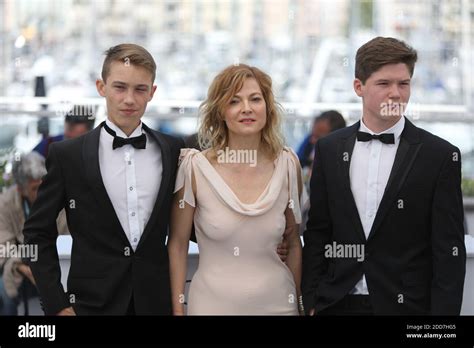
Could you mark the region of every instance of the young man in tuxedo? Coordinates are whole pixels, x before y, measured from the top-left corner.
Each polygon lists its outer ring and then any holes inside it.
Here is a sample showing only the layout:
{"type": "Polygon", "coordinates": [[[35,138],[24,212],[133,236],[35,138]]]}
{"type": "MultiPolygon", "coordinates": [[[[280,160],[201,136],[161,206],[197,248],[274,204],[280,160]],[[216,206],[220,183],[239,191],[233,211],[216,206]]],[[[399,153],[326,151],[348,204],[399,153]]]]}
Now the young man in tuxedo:
{"type": "Polygon", "coordinates": [[[361,120],[350,127],[335,132],[317,142],[311,182],[311,206],[304,238],[302,290],[306,312],[312,315],[368,315],[459,315],[462,301],[466,257],[463,222],[463,206],[461,188],[461,161],[459,149],[442,139],[414,126],[402,113],[410,97],[410,86],[417,57],[417,52],[398,39],[378,37],[360,47],[356,56],[354,90],[361,99],[363,107],[361,120]]]}
{"type": "Polygon", "coordinates": [[[156,65],[151,55],[143,47],[132,44],[121,44],[107,50],[102,70],[102,79],[96,81],[98,93],[106,99],[107,120],[90,132],[78,138],[51,144],[47,161],[47,173],[39,190],[38,197],[23,230],[27,244],[39,245],[37,262],[29,262],[38,287],[44,310],[47,315],[96,315],[171,314],[168,256],[165,241],[179,152],[184,145],[182,140],[154,131],[140,121],[157,88],[154,84],[156,65]],[[60,281],[60,270],[56,245],[57,232],[55,222],[58,213],[62,208],[66,209],[68,224],[73,240],[67,295],[60,281]]]}

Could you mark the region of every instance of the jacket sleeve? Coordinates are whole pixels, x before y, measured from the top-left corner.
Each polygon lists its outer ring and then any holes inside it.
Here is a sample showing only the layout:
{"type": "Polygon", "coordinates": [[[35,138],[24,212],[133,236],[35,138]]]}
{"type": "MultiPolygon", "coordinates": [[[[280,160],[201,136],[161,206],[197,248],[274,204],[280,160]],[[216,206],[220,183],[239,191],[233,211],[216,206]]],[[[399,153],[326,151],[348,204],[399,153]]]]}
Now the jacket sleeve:
{"type": "Polygon", "coordinates": [[[463,219],[464,214],[461,187],[461,159],[459,149],[453,147],[453,150],[448,153],[445,159],[435,187],[432,209],[431,238],[433,266],[433,275],[431,287],[431,315],[460,315],[463,293],[463,289],[466,266],[466,255],[463,219]]]}
{"type": "Polygon", "coordinates": [[[25,244],[30,244],[33,248],[37,248],[37,259],[26,260],[30,266],[37,285],[44,309],[46,315],[53,315],[70,305],[61,282],[61,274],[56,242],[58,233],[56,220],[60,211],[65,205],[65,184],[61,166],[60,160],[57,154],[57,144],[51,144],[46,162],[47,174],[44,178],[38,192],[37,199],[33,205],[30,215],[25,224],[23,232],[25,239],[25,244]]]}

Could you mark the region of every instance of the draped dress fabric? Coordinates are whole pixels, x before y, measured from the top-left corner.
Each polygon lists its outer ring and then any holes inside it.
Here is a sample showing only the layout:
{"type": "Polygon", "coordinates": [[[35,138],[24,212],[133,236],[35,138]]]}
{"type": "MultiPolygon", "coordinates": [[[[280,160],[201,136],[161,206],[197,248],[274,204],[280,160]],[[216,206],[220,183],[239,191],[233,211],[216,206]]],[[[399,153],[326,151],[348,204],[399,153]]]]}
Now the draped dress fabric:
{"type": "Polygon", "coordinates": [[[287,207],[291,208],[297,223],[301,223],[301,217],[297,178],[297,164],[289,148],[284,148],[274,162],[274,171],[270,180],[262,193],[254,203],[243,204],[204,155],[196,149],[181,149],[175,192],[184,187],[184,201],[195,208],[194,223],[199,252],[199,264],[191,282],[188,301],[188,314],[193,315],[297,315],[297,297],[293,275],[285,263],[281,261],[276,251],[285,230],[286,221],[284,213],[287,207]],[[192,189],[192,177],[194,173],[196,184],[196,198],[192,189]]]}

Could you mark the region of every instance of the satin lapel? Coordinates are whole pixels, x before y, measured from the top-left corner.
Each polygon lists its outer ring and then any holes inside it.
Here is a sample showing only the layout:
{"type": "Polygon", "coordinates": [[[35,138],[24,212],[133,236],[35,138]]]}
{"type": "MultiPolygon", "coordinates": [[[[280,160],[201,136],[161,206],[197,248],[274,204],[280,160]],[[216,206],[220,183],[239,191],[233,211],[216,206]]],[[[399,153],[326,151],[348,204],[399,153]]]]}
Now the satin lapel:
{"type": "Polygon", "coordinates": [[[360,125],[360,121],[351,126],[352,130],[349,136],[341,139],[338,146],[337,161],[339,180],[342,183],[341,188],[344,199],[347,212],[351,218],[357,234],[365,241],[365,236],[358,212],[350,185],[350,163],[356,139],[356,133],[360,125]]]}
{"type": "Polygon", "coordinates": [[[408,119],[405,119],[405,125],[396,154],[393,166],[380,204],[369,235],[368,240],[370,240],[377,232],[391,205],[392,205],[406,178],[422,145],[419,140],[419,137],[417,129],[408,119]]]}
{"type": "Polygon", "coordinates": [[[165,209],[161,209],[165,196],[170,184],[174,185],[175,184],[170,182],[171,178],[171,174],[172,166],[177,166],[177,163],[171,163],[171,157],[170,159],[171,151],[169,145],[164,139],[162,135],[143,124],[143,128],[158,144],[161,150],[162,166],[162,179],[160,184],[160,188],[156,199],[152,213],[147,223],[142,236],[141,237],[137,249],[138,250],[143,242],[149,234],[155,227],[156,221],[161,210],[167,211],[165,209]]]}
{"type": "Polygon", "coordinates": [[[97,127],[86,135],[84,140],[82,157],[87,181],[95,197],[99,204],[103,209],[101,216],[104,220],[112,222],[115,230],[120,232],[121,237],[126,244],[130,246],[130,250],[132,250],[130,244],[117,216],[111,201],[108,195],[103,182],[100,170],[99,159],[99,144],[100,134],[103,124],[97,127]]]}

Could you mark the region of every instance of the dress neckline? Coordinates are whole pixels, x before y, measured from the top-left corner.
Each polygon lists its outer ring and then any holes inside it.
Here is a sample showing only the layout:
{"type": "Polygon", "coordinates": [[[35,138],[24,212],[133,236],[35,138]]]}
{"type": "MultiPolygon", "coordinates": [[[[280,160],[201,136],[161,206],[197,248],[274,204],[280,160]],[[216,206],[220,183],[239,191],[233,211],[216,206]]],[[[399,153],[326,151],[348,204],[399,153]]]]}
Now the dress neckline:
{"type": "Polygon", "coordinates": [[[242,205],[242,206],[251,207],[259,203],[266,193],[274,180],[276,176],[277,166],[278,161],[281,156],[281,152],[279,155],[273,162],[273,171],[271,177],[265,186],[264,190],[260,194],[256,200],[252,203],[244,203],[238,196],[208,159],[202,151],[197,154],[203,159],[203,163],[210,167],[213,174],[222,184],[225,189],[236,199],[238,203],[242,205]]]}

